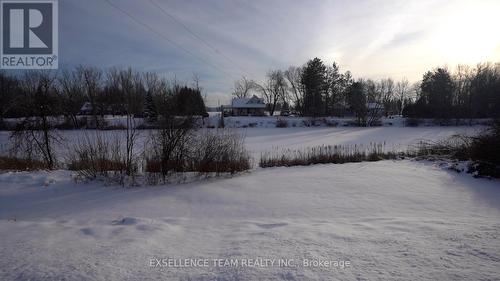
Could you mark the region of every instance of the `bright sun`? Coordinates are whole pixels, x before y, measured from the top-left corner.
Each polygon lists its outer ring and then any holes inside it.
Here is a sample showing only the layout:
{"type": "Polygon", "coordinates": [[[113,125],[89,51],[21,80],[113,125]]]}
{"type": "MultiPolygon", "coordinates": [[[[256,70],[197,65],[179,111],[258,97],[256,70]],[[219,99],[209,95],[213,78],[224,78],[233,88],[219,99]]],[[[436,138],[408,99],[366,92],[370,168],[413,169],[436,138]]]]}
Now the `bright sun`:
{"type": "Polygon", "coordinates": [[[434,47],[442,58],[449,63],[462,63],[473,64],[479,62],[500,60],[500,33],[498,28],[500,27],[500,17],[497,16],[500,11],[500,2],[484,2],[476,1],[466,5],[457,7],[451,10],[447,15],[443,15],[441,23],[436,29],[432,39],[434,47]]]}

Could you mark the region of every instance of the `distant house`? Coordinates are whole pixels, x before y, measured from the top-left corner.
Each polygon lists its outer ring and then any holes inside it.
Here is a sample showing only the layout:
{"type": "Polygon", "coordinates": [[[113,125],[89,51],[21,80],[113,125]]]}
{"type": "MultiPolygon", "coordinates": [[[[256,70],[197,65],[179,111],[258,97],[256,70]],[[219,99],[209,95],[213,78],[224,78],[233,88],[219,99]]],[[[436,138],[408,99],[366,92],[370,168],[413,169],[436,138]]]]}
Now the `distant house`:
{"type": "Polygon", "coordinates": [[[79,115],[90,115],[92,112],[92,106],[90,102],[85,102],[82,106],[80,110],[79,115]]]}
{"type": "Polygon", "coordinates": [[[265,111],[266,107],[264,100],[254,95],[250,98],[233,98],[231,105],[232,115],[237,116],[261,116],[265,115],[265,111]]]}

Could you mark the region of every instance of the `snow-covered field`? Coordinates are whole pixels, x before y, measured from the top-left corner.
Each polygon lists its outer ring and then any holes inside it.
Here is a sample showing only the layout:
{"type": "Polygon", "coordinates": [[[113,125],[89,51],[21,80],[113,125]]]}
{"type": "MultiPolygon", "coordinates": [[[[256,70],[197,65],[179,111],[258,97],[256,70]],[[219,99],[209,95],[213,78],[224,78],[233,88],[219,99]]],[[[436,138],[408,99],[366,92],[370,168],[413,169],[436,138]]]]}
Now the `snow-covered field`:
{"type": "MultiPolygon", "coordinates": [[[[297,280],[500,280],[500,182],[474,178],[438,167],[435,163],[408,161],[382,161],[378,162],[286,168],[257,169],[239,176],[176,185],[128,188],[105,186],[99,182],[74,184],[69,171],[0,174],[0,280],[265,280],[274,279],[297,280]],[[197,267],[151,267],[151,259],[197,259],[197,267]],[[349,262],[349,266],[304,266],[304,261],[331,261],[349,262]],[[213,259],[232,259],[234,265],[213,264],[213,259]],[[278,260],[288,263],[278,267],[278,260]]],[[[242,129],[248,147],[254,155],[274,147],[301,147],[324,144],[386,142],[392,145],[407,145],[418,139],[438,139],[457,133],[473,133],[481,128],[450,127],[399,128],[380,127],[376,128],[268,128],[242,129]]],[[[0,143],[6,144],[6,135],[1,133],[0,143]]],[[[79,138],[75,131],[66,136],[79,138]]]]}
{"type": "MultiPolygon", "coordinates": [[[[456,134],[474,135],[487,128],[482,126],[469,127],[463,126],[449,127],[373,127],[369,128],[355,127],[341,127],[333,128],[327,127],[305,128],[239,128],[231,129],[245,137],[245,143],[248,149],[257,160],[261,152],[284,148],[304,148],[308,146],[343,144],[369,144],[370,142],[381,143],[385,143],[388,149],[404,149],[420,140],[440,140],[456,134]]],[[[94,130],[68,130],[66,131],[59,131],[59,135],[65,140],[63,144],[59,145],[58,150],[60,158],[64,159],[68,151],[88,134],[95,134],[94,130]]],[[[0,152],[8,150],[9,141],[9,132],[5,131],[0,131],[0,152]]],[[[142,130],[136,149],[139,154],[144,148],[143,143],[150,133],[150,130],[142,130]]],[[[125,137],[124,131],[100,131],[100,133],[112,137],[118,136],[125,137]]]]}
{"type": "Polygon", "coordinates": [[[385,143],[387,148],[392,149],[405,149],[410,145],[417,143],[420,140],[441,140],[457,134],[472,135],[476,134],[482,131],[485,127],[478,126],[476,127],[418,127],[414,128],[408,127],[374,127],[368,128],[350,127],[328,128],[267,128],[245,129],[237,129],[240,133],[246,136],[246,142],[248,149],[256,155],[261,152],[284,148],[303,148],[321,145],[354,144],[385,143]]]}

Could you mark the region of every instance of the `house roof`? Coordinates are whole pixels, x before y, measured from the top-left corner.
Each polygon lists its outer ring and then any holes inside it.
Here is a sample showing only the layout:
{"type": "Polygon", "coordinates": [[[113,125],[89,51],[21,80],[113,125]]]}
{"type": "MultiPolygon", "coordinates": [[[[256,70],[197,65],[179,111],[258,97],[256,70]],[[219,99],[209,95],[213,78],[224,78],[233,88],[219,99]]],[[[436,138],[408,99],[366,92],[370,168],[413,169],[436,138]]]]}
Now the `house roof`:
{"type": "Polygon", "coordinates": [[[372,109],[383,110],[385,105],[381,104],[374,102],[369,102],[371,103],[367,103],[366,105],[368,109],[372,109]]]}
{"type": "Polygon", "coordinates": [[[233,98],[231,106],[233,108],[265,108],[266,106],[263,99],[259,98],[255,95],[250,98],[233,98]]]}
{"type": "Polygon", "coordinates": [[[82,111],[87,110],[92,110],[92,106],[90,102],[85,102],[82,106],[80,110],[82,111]]]}

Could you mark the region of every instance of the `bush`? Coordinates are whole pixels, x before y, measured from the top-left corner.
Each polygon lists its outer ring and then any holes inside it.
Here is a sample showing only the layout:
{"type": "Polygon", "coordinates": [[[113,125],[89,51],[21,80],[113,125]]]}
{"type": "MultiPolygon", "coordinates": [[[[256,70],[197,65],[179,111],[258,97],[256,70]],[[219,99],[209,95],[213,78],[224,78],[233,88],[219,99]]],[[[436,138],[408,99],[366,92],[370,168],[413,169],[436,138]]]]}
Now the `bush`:
{"type": "Polygon", "coordinates": [[[408,127],[417,127],[421,124],[421,120],[418,118],[406,118],[405,121],[405,126],[408,127]]]}
{"type": "Polygon", "coordinates": [[[496,121],[490,130],[481,135],[477,137],[473,138],[472,143],[470,147],[470,157],[474,162],[474,167],[473,171],[476,171],[478,175],[483,176],[490,176],[500,178],[500,122],[496,121]]]}
{"type": "Polygon", "coordinates": [[[500,122],[496,122],[490,129],[483,134],[473,139],[470,151],[471,159],[484,161],[494,164],[500,164],[500,122]]]}
{"type": "Polygon", "coordinates": [[[26,159],[44,162],[46,167],[53,169],[58,166],[58,160],[54,148],[55,144],[61,143],[62,139],[57,132],[51,125],[47,117],[30,117],[17,124],[14,130],[10,134],[10,154],[15,157],[21,159],[26,159]]]}
{"type": "Polygon", "coordinates": [[[207,130],[197,133],[192,133],[188,130],[177,129],[166,133],[161,133],[153,135],[148,149],[151,153],[146,156],[145,170],[148,175],[148,182],[155,183],[161,174],[164,181],[170,177],[174,176],[178,173],[185,173],[192,172],[203,175],[213,174],[217,175],[226,174],[232,174],[250,169],[251,165],[250,158],[244,146],[244,139],[239,135],[223,129],[211,130],[207,130]]]}
{"type": "Polygon", "coordinates": [[[50,168],[43,161],[39,161],[31,159],[26,159],[7,156],[0,156],[0,170],[19,171],[27,171],[42,170],[46,170],[50,168]]]}
{"type": "Polygon", "coordinates": [[[338,125],[338,123],[334,121],[329,119],[325,119],[325,123],[327,127],[337,127],[338,125]]]}
{"type": "Polygon", "coordinates": [[[189,161],[188,170],[206,174],[207,173],[215,173],[218,175],[224,173],[228,173],[232,174],[250,169],[251,168],[250,157],[244,146],[244,140],[239,134],[226,130],[210,131],[206,130],[201,134],[194,138],[192,147],[197,147],[193,151],[189,161]]]}
{"type": "Polygon", "coordinates": [[[186,157],[189,151],[189,147],[193,133],[193,123],[191,119],[182,119],[171,117],[161,121],[161,129],[160,129],[152,133],[147,143],[145,152],[146,172],[151,173],[161,173],[164,179],[169,176],[171,172],[180,172],[184,171],[186,162],[186,157]]]}
{"type": "Polygon", "coordinates": [[[82,141],[80,142],[72,148],[72,152],[69,157],[68,169],[70,170],[77,171],[79,176],[86,179],[95,179],[101,177],[107,178],[109,177],[113,177],[121,183],[123,183],[126,172],[131,171],[136,172],[138,168],[135,162],[131,163],[132,167],[127,167],[127,163],[120,140],[117,136],[112,140],[107,139],[97,131],[95,134],[86,134],[82,141]]]}
{"type": "Polygon", "coordinates": [[[406,154],[417,157],[432,158],[451,159],[463,161],[471,161],[469,172],[474,173],[478,176],[483,176],[500,177],[500,123],[497,122],[491,129],[481,135],[473,137],[463,136],[454,136],[445,140],[434,142],[426,142],[422,141],[406,154]]]}
{"type": "Polygon", "coordinates": [[[287,120],[281,119],[277,119],[276,123],[276,127],[279,128],[284,128],[288,127],[288,123],[287,120]]]}
{"type": "Polygon", "coordinates": [[[382,126],[382,121],[379,119],[374,119],[376,120],[372,120],[369,124],[370,127],[378,127],[382,126]]]}
{"type": "Polygon", "coordinates": [[[437,141],[420,141],[415,145],[411,146],[408,150],[406,154],[412,157],[437,158],[449,159],[466,160],[470,159],[470,148],[472,144],[472,139],[469,137],[459,135],[455,135],[446,139],[437,141]]]}

